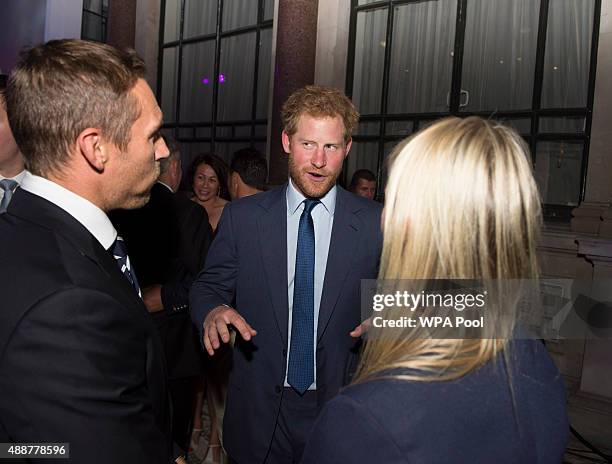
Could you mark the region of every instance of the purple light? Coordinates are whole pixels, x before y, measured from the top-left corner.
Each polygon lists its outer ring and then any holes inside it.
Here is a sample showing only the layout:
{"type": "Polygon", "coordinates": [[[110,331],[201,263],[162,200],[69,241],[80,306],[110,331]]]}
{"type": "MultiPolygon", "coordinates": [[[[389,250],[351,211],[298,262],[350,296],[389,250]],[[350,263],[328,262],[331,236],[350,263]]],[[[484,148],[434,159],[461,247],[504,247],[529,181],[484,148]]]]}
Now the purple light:
{"type": "Polygon", "coordinates": [[[225,82],[225,78],[224,74],[220,74],[219,77],[219,82],[221,83],[225,82]]]}
{"type": "Polygon", "coordinates": [[[201,82],[203,83],[201,84],[208,85],[209,83],[209,79],[206,77],[204,77],[201,82]]]}

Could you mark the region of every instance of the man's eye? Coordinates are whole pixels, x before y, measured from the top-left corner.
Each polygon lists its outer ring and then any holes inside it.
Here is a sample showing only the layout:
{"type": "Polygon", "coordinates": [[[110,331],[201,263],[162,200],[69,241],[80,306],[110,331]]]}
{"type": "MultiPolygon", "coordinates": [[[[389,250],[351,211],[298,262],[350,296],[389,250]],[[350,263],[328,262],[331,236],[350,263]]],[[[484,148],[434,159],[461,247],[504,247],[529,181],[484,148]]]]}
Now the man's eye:
{"type": "Polygon", "coordinates": [[[312,149],[314,146],[314,144],[310,142],[303,142],[302,144],[305,149],[312,149]]]}
{"type": "Polygon", "coordinates": [[[338,148],[338,146],[336,145],[330,145],[326,146],[326,148],[327,151],[332,151],[332,152],[337,150],[338,148]]]}
{"type": "Polygon", "coordinates": [[[157,142],[161,137],[161,133],[158,129],[151,137],[151,138],[153,142],[157,142]]]}

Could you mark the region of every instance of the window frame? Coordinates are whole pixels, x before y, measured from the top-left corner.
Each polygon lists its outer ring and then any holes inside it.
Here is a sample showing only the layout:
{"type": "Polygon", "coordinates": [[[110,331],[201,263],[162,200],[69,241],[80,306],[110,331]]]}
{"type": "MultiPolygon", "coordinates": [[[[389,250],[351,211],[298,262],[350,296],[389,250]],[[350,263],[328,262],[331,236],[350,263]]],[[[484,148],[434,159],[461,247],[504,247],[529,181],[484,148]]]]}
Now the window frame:
{"type": "Polygon", "coordinates": [[[257,134],[257,126],[268,125],[268,118],[257,118],[257,93],[258,89],[260,44],[262,31],[273,27],[273,19],[265,19],[265,6],[266,0],[258,0],[257,21],[255,25],[236,28],[226,31],[222,31],[223,9],[223,0],[217,0],[216,17],[216,28],[214,33],[196,35],[188,38],[183,38],[184,30],[184,20],[186,0],[180,0],[179,39],[168,42],[164,42],[166,7],[167,0],[161,0],[156,97],[161,102],[163,79],[163,50],[176,47],[178,58],[175,93],[176,104],[173,122],[165,122],[161,128],[172,131],[173,136],[179,143],[209,143],[211,152],[216,152],[216,143],[238,143],[243,142],[253,149],[257,143],[266,143],[267,139],[265,135],[257,134]],[[256,45],[252,93],[251,118],[247,120],[230,120],[218,121],[219,80],[221,55],[221,40],[229,37],[256,32],[255,41],[256,45]],[[215,49],[212,108],[210,121],[193,122],[180,122],[181,96],[181,87],[183,52],[183,46],[193,44],[205,42],[215,40],[215,49]],[[236,129],[250,125],[250,136],[236,136],[236,129]],[[217,136],[217,130],[224,127],[231,127],[231,135],[217,136]],[[210,136],[196,136],[197,129],[210,129],[210,136]],[[183,135],[186,129],[191,131],[191,136],[183,135]]]}
{"type": "MultiPolygon", "coordinates": [[[[377,165],[377,197],[382,197],[384,193],[382,185],[386,143],[403,140],[407,135],[398,135],[386,134],[386,126],[388,122],[399,121],[411,121],[413,125],[412,133],[416,132],[423,123],[446,116],[466,117],[473,115],[489,118],[494,115],[495,119],[530,118],[530,133],[522,135],[529,147],[533,165],[535,166],[538,142],[547,141],[570,141],[583,143],[583,148],[580,178],[580,189],[579,204],[584,200],[585,196],[593,107],[601,9],[601,0],[594,0],[594,11],[586,107],[571,108],[541,108],[541,101],[544,72],[544,65],[550,0],[541,0],[539,13],[533,88],[531,108],[523,110],[497,111],[460,111],[460,98],[466,26],[467,10],[469,0],[457,0],[456,26],[453,52],[454,54],[451,79],[449,112],[388,114],[387,107],[395,7],[407,4],[420,2],[422,0],[381,0],[358,6],[358,0],[351,0],[351,6],[345,91],[348,96],[352,97],[354,76],[357,18],[359,12],[387,8],[386,38],[381,97],[381,112],[377,114],[366,114],[360,118],[360,122],[379,122],[378,135],[354,135],[353,140],[357,142],[378,142],[377,165]],[[539,126],[540,118],[549,116],[566,117],[585,117],[584,131],[576,132],[540,132],[539,126]]],[[[546,220],[559,221],[569,221],[574,206],[550,204],[543,204],[546,220]]],[[[345,186],[348,182],[346,168],[342,175],[345,186]]]]}

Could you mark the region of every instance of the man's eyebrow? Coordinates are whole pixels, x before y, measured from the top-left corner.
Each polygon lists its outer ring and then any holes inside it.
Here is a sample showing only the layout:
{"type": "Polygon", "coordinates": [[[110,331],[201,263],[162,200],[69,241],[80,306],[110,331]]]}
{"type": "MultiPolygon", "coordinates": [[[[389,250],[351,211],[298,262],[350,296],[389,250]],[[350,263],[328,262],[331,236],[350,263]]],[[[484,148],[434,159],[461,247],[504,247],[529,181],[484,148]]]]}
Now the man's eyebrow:
{"type": "Polygon", "coordinates": [[[159,120],[155,127],[150,131],[150,134],[151,136],[156,134],[161,128],[163,124],[163,120],[159,120]]]}

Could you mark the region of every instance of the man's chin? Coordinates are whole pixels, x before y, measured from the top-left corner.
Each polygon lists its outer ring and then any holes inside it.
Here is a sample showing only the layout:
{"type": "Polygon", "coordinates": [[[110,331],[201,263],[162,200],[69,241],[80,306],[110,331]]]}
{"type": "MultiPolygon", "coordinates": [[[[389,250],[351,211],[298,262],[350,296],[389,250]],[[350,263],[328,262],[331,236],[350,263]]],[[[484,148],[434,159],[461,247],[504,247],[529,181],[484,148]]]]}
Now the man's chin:
{"type": "Polygon", "coordinates": [[[320,198],[326,195],[331,189],[335,183],[329,181],[318,183],[302,179],[299,183],[295,182],[297,187],[298,187],[304,196],[311,198],[320,198]]]}

